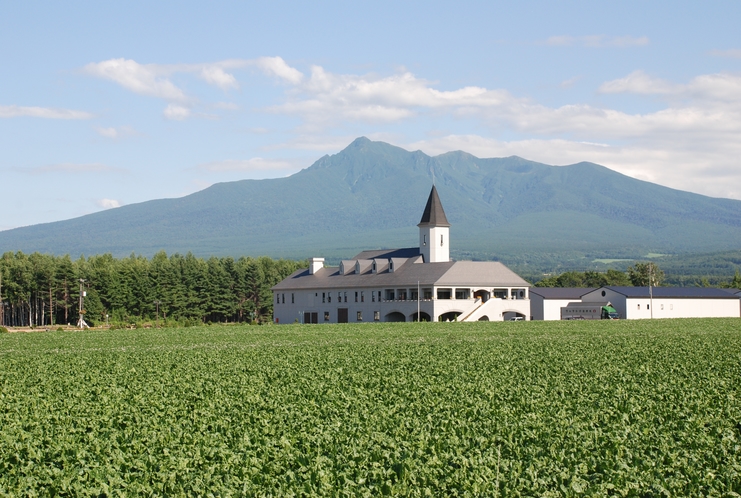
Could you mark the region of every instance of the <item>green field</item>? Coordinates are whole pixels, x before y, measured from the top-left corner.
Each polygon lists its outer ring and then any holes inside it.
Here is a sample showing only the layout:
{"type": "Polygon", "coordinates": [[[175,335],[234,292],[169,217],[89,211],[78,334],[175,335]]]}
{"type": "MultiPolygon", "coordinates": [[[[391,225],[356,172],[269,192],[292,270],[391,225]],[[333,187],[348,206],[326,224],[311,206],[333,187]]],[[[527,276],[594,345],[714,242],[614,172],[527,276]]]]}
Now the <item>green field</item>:
{"type": "Polygon", "coordinates": [[[737,496],[741,493],[741,321],[737,319],[528,323],[377,324],[337,326],[208,327],[187,329],[0,334],[0,496],[166,495],[349,496],[403,495],[424,496],[737,496]]]}

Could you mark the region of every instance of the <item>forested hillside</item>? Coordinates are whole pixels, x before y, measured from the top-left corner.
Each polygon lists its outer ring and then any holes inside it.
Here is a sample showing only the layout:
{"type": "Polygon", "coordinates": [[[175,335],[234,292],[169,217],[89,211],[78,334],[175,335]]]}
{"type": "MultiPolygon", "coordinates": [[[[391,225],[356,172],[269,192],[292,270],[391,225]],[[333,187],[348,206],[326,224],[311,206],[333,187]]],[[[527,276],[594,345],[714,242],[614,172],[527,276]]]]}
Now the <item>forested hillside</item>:
{"type": "Polygon", "coordinates": [[[303,265],[299,262],[266,258],[198,258],[191,254],[174,254],[168,257],[163,251],[149,259],[140,255],[117,259],[108,254],[73,260],[68,256],[16,253],[4,253],[0,259],[0,326],[52,326],[58,324],[75,324],[78,319],[78,301],[81,278],[85,293],[85,319],[90,325],[104,323],[107,314],[110,322],[121,324],[157,319],[156,313],[159,309],[159,319],[182,323],[270,321],[272,314],[271,287],[303,265]]]}

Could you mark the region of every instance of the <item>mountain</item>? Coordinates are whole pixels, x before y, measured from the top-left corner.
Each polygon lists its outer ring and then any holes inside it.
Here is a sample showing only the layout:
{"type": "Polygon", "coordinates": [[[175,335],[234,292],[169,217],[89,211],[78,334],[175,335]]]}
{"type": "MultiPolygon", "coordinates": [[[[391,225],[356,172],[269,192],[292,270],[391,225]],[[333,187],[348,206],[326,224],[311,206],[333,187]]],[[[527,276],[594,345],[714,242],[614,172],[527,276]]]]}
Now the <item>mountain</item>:
{"type": "Polygon", "coordinates": [[[310,256],[349,257],[363,249],[417,245],[417,227],[434,178],[451,227],[452,254],[454,258],[500,259],[520,262],[546,255],[589,255],[593,257],[633,258],[648,253],[684,253],[728,250],[741,248],[741,201],[712,198],[633,179],[592,163],[555,167],[516,157],[481,159],[460,151],[431,157],[419,151],[410,152],[388,144],[359,138],[339,153],[321,158],[311,166],[287,178],[220,183],[186,197],[143,202],[64,221],[0,231],[0,252],[15,251],[78,255],[110,252],[118,256],[134,253],[151,255],[160,250],[201,255],[269,255],[275,257],[305,258],[310,256]]]}

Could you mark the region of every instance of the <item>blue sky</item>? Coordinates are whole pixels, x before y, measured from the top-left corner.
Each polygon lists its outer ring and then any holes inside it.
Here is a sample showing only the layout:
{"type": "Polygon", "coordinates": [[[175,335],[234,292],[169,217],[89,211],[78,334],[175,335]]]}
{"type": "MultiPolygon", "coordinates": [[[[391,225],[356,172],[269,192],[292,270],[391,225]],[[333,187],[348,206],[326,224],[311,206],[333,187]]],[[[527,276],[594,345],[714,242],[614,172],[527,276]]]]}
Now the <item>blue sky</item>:
{"type": "Polygon", "coordinates": [[[464,150],[480,157],[518,156],[559,166],[589,160],[640,179],[716,197],[741,198],[741,2],[308,2],[304,5],[291,2],[25,2],[9,0],[0,6],[0,230],[64,219],[145,200],[186,195],[218,182],[287,176],[310,165],[322,155],[336,153],[360,135],[433,155],[452,150],[464,150]]]}

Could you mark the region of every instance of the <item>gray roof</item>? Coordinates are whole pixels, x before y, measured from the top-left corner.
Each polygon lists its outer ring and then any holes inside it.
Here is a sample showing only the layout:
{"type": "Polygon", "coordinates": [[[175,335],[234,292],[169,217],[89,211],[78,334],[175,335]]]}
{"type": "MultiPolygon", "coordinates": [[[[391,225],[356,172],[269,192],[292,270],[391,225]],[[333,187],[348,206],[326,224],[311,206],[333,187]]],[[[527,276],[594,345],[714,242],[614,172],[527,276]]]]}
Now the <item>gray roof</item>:
{"type": "Polygon", "coordinates": [[[595,288],[556,288],[532,287],[530,290],[530,294],[536,294],[546,299],[579,299],[584,295],[597,289],[595,288]]]}
{"type": "Polygon", "coordinates": [[[421,220],[418,226],[427,225],[446,227],[450,226],[447,219],[440,200],[435,186],[433,185],[421,220]]]}
{"type": "Polygon", "coordinates": [[[391,249],[367,250],[360,253],[353,258],[353,260],[374,259],[405,258],[412,258],[421,254],[419,247],[411,247],[413,248],[391,249]]]}
{"type": "Polygon", "coordinates": [[[362,274],[352,274],[340,275],[338,267],[324,267],[310,276],[308,269],[298,270],[275,286],[273,290],[280,291],[308,289],[344,289],[355,288],[416,286],[417,282],[424,286],[438,286],[529,287],[528,283],[499,262],[474,262],[470,261],[427,263],[422,263],[420,258],[405,259],[405,261],[391,272],[386,269],[374,274],[369,271],[362,274]]]}
{"type": "MultiPolygon", "coordinates": [[[[652,290],[653,297],[660,298],[688,298],[727,299],[738,299],[738,296],[728,292],[727,289],[696,287],[653,287],[652,290]]],[[[637,287],[607,286],[606,288],[630,298],[650,298],[649,287],[637,287]]]]}
{"type": "Polygon", "coordinates": [[[471,285],[479,286],[524,287],[530,287],[530,284],[500,262],[462,261],[457,261],[453,265],[436,283],[438,285],[459,285],[464,286],[471,285]]]}

